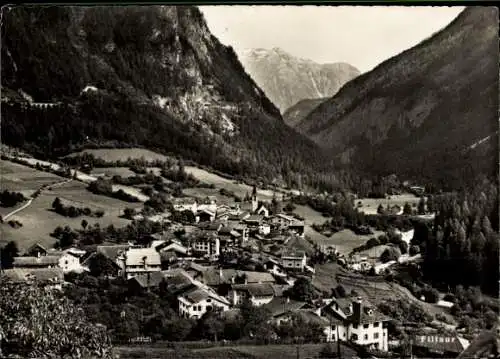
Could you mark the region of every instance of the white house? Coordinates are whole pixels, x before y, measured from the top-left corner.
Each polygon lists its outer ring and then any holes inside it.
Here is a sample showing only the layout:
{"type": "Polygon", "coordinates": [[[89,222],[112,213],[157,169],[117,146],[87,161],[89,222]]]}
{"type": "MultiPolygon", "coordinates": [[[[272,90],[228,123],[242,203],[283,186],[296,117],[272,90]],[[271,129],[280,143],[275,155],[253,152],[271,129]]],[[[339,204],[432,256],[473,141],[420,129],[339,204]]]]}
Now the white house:
{"type": "Polygon", "coordinates": [[[242,304],[245,299],[249,299],[253,306],[259,306],[267,304],[271,302],[275,296],[275,292],[272,284],[268,283],[252,283],[250,284],[232,284],[230,289],[228,295],[232,304],[236,306],[242,304]]]}
{"type": "Polygon", "coordinates": [[[210,257],[216,257],[220,255],[220,240],[217,235],[202,235],[194,239],[192,243],[192,247],[194,252],[210,257]]]}
{"type": "Polygon", "coordinates": [[[272,219],[272,223],[279,225],[282,228],[287,228],[288,226],[296,221],[297,220],[293,217],[280,213],[281,214],[276,214],[272,219]]]}
{"type": "Polygon", "coordinates": [[[175,211],[180,211],[178,212],[186,211],[190,211],[194,214],[196,214],[198,210],[198,204],[196,200],[196,199],[189,197],[186,197],[182,198],[178,198],[174,199],[173,206],[175,211]]]}
{"type": "Polygon", "coordinates": [[[305,252],[301,251],[285,251],[281,257],[281,264],[285,270],[303,271],[306,265],[307,259],[305,252]]]}
{"type": "Polygon", "coordinates": [[[349,303],[343,299],[336,299],[325,307],[320,309],[320,314],[328,319],[330,323],[330,329],[327,333],[327,341],[334,341],[340,340],[345,341],[351,340],[356,343],[374,349],[384,351],[388,351],[388,332],[386,324],[390,319],[379,312],[369,304],[364,304],[360,298],[358,298],[349,303]]]}
{"type": "Polygon", "coordinates": [[[266,235],[270,234],[271,230],[271,226],[267,223],[261,223],[259,226],[259,228],[258,233],[262,235],[266,235]]]}
{"type": "Polygon", "coordinates": [[[64,273],[75,272],[82,272],[84,269],[81,264],[79,255],[76,255],[71,252],[48,251],[46,255],[38,254],[38,256],[29,256],[15,257],[13,264],[14,268],[54,268],[61,268],[64,273]]]}
{"type": "Polygon", "coordinates": [[[131,248],[121,253],[118,257],[117,262],[121,269],[121,273],[129,279],[136,275],[161,271],[161,258],[159,253],[153,248],[131,248]]]}
{"type": "Polygon", "coordinates": [[[179,312],[180,316],[187,318],[192,318],[199,319],[208,311],[216,309],[224,311],[229,310],[230,304],[227,299],[220,296],[210,289],[197,287],[190,290],[178,296],[179,312]]]}

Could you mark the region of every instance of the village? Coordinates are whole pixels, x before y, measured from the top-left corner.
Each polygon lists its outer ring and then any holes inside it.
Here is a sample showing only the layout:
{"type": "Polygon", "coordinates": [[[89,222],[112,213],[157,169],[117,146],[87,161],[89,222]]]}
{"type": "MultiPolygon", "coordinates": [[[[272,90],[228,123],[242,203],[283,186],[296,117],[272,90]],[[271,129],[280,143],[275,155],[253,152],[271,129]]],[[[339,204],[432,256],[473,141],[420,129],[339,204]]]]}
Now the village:
{"type": "MultiPolygon", "coordinates": [[[[214,195],[205,198],[179,197],[172,199],[171,212],[148,214],[137,212],[130,214],[132,221],[152,222],[158,225],[161,231],[142,236],[140,240],[117,244],[104,243],[93,246],[73,246],[55,249],[36,243],[13,259],[12,268],[2,270],[1,278],[20,283],[35,283],[59,290],[70,284],[64,278],[73,273],[88,273],[101,277],[123,279],[133,292],[147,292],[165,288],[175,299],[175,306],[179,317],[196,321],[211,313],[221,316],[235,315],[244,304],[269,310],[273,325],[278,326],[293,322],[297,318],[322,330],[318,340],[326,342],[343,342],[378,354],[389,353],[402,342],[390,336],[388,328],[392,318],[382,313],[366,294],[362,296],[354,291],[339,294],[342,290],[333,288],[330,296],[311,296],[303,291],[316,291],[311,284],[316,274],[315,266],[319,263],[334,263],[347,275],[377,275],[387,273],[394,264],[417,263],[421,260],[420,254],[409,251],[399,257],[381,261],[381,255],[389,246],[376,250],[341,252],[331,245],[312,245],[306,233],[307,226],[304,219],[292,212],[286,213],[277,209],[285,202],[285,194],[279,199],[275,194],[271,202],[260,201],[255,186],[242,202],[219,203],[214,195]]],[[[455,334],[444,335],[434,329],[427,334],[416,336],[413,344],[424,353],[439,356],[460,354],[468,345],[468,341],[455,334]]],[[[397,234],[409,249],[414,230],[397,234]]],[[[132,343],[150,343],[152,337],[127,338],[132,343]]],[[[454,304],[440,299],[439,304],[448,309],[454,304]]],[[[395,206],[391,211],[402,216],[402,207],[395,206]]],[[[362,287],[366,279],[360,277],[358,284],[362,287]]],[[[272,340],[280,340],[275,333],[272,340]]]]}

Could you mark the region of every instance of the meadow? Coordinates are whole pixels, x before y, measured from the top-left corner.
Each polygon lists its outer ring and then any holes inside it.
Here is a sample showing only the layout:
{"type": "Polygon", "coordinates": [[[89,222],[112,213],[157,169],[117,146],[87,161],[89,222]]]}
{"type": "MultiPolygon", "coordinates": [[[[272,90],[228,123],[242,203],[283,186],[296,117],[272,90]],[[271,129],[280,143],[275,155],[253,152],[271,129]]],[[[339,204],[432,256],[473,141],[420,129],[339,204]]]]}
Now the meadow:
{"type": "MultiPolygon", "coordinates": [[[[39,196],[33,200],[30,206],[11,216],[9,220],[22,222],[22,228],[12,228],[7,222],[0,225],[1,239],[16,241],[21,251],[38,242],[49,247],[53,246],[56,240],[49,235],[56,227],[68,225],[73,228],[81,228],[82,218],[91,224],[98,223],[102,226],[106,226],[112,224],[118,227],[126,225],[129,221],[120,217],[126,207],[141,208],[142,203],[129,203],[113,198],[93,194],[86,189],[86,184],[73,180],[68,182],[68,179],[20,165],[6,161],[2,161],[2,172],[1,177],[2,189],[19,191],[23,193],[32,192],[47,184],[52,185],[41,192],[39,196]],[[89,207],[92,211],[102,210],[106,213],[100,218],[82,216],[75,218],[68,218],[51,211],[52,203],[57,196],[66,204],[81,207],[89,207]]],[[[15,208],[11,208],[7,211],[3,210],[4,214],[12,212],[15,208]]]]}
{"type": "Polygon", "coordinates": [[[379,198],[375,199],[373,198],[360,198],[355,200],[356,204],[361,203],[361,206],[357,208],[360,212],[364,212],[366,214],[377,214],[378,205],[382,204],[384,207],[397,205],[401,207],[401,212],[406,202],[415,207],[416,207],[421,199],[413,194],[402,194],[400,195],[393,195],[386,198],[379,198]]]}
{"type": "Polygon", "coordinates": [[[92,154],[95,158],[99,158],[108,162],[125,161],[129,159],[139,159],[143,158],[147,161],[166,161],[169,157],[146,149],[136,148],[126,148],[122,149],[87,149],[80,152],[76,152],[69,155],[69,157],[74,156],[82,155],[83,153],[92,154]]]}

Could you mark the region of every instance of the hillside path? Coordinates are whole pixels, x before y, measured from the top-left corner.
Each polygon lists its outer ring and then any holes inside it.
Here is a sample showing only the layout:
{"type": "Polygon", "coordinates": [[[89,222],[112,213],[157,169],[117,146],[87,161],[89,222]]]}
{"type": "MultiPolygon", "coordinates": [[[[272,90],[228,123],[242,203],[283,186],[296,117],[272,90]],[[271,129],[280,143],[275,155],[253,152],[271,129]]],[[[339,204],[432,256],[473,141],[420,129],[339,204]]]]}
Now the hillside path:
{"type": "MultiPolygon", "coordinates": [[[[36,197],[32,197],[22,206],[5,215],[3,218],[4,221],[8,219],[10,217],[25,209],[31,205],[33,201],[36,197]]],[[[73,180],[71,179],[66,179],[63,181],[57,182],[51,185],[45,185],[39,188],[40,192],[44,190],[45,188],[50,187],[57,187],[70,182],[73,180]]]]}

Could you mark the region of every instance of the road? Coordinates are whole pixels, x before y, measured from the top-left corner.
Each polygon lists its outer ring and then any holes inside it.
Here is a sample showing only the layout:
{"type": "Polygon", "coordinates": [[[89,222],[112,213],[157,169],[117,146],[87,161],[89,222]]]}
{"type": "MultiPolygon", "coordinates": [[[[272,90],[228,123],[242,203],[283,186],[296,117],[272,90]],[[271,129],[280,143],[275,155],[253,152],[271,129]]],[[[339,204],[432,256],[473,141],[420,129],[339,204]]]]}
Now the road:
{"type": "MultiPolygon", "coordinates": [[[[25,209],[31,205],[33,201],[36,197],[32,197],[22,206],[5,215],[3,218],[4,221],[8,219],[10,217],[25,209]]],[[[66,179],[66,180],[55,183],[51,185],[45,185],[39,188],[40,193],[46,188],[52,187],[50,188],[52,188],[60,186],[66,183],[68,183],[73,180],[71,179],[66,179]]]]}

